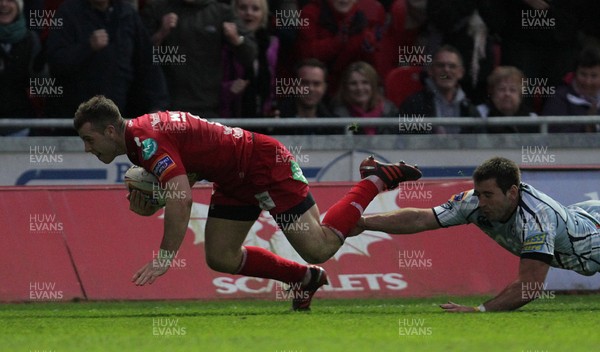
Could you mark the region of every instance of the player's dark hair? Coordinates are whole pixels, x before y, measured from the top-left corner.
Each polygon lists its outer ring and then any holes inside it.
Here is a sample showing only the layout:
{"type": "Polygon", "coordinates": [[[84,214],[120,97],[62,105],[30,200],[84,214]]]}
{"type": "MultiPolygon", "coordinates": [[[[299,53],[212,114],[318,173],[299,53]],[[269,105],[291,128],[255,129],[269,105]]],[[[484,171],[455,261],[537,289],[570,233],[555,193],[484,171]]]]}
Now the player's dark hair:
{"type": "Polygon", "coordinates": [[[486,161],[477,167],[473,174],[473,178],[474,182],[479,183],[491,179],[495,179],[498,186],[504,194],[514,185],[519,186],[520,184],[520,171],[516,163],[511,160],[501,157],[495,157],[486,161]]]}
{"type": "Polygon", "coordinates": [[[108,125],[112,125],[118,128],[123,124],[123,120],[116,104],[111,100],[102,95],[97,95],[87,101],[80,104],[75,114],[74,121],[74,128],[78,131],[85,123],[90,122],[93,130],[102,133],[108,125]]]}

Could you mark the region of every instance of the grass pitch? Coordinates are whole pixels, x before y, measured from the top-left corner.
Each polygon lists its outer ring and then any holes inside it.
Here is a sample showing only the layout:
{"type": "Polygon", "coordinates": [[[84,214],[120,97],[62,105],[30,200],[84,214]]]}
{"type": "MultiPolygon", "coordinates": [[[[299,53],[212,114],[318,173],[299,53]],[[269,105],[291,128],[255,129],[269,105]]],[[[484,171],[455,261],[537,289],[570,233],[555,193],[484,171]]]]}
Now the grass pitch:
{"type": "MultiPolygon", "coordinates": [[[[519,352],[532,351],[597,351],[600,345],[600,295],[565,296],[559,295],[531,303],[515,312],[458,314],[445,313],[437,306],[449,298],[421,299],[352,300],[320,300],[317,295],[311,312],[290,312],[288,302],[258,301],[223,301],[215,302],[193,301],[107,302],[0,304],[0,351],[236,351],[284,352],[341,351],[514,351],[519,352]]],[[[476,306],[484,301],[483,297],[451,298],[454,302],[476,306]]]]}

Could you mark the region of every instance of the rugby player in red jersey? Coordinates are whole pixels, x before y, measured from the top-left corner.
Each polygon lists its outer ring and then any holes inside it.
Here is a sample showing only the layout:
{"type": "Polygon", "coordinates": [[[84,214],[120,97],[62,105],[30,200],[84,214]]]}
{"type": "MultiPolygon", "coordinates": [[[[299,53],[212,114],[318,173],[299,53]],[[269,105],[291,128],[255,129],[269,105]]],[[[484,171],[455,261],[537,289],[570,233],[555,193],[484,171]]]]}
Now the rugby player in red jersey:
{"type": "MultiPolygon", "coordinates": [[[[321,224],[318,208],[309,192],[308,183],[292,154],[280,142],[268,136],[211,122],[186,112],[156,112],[128,120],[123,119],[114,103],[103,96],[96,96],[81,104],[75,114],[74,126],[84,143],[85,151],[92,153],[103,163],[109,164],[119,155],[126,154],[133,164],[143,167],[157,177],[165,190],[186,196],[166,197],[163,239],[160,246],[159,256],[135,273],[131,281],[138,285],[150,284],[167,271],[169,260],[178,250],[186,233],[192,205],[191,186],[187,173],[193,173],[200,179],[212,180],[214,188],[205,229],[205,244],[206,262],[210,268],[220,272],[278,280],[296,287],[292,306],[294,310],[309,310],[313,294],[327,282],[327,275],[321,267],[314,265],[304,265],[281,257],[260,247],[242,246],[248,232],[263,210],[269,211],[297,252],[309,263],[323,263],[336,253],[368,205],[379,192],[397,187],[400,182],[420,179],[420,170],[406,164],[382,164],[370,157],[361,163],[361,175],[364,179],[355,185],[346,196],[331,207],[321,224]]],[[[130,210],[145,216],[154,214],[159,208],[144,199],[140,192],[133,190],[130,195],[130,210]]]]}

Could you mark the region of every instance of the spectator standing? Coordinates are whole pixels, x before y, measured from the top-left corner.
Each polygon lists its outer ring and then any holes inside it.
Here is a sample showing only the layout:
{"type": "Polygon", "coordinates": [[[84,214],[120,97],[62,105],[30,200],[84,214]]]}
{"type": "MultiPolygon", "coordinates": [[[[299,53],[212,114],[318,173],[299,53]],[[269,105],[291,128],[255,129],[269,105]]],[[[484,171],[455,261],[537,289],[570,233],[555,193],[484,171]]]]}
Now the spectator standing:
{"type": "Polygon", "coordinates": [[[168,100],[164,77],[159,67],[152,64],[152,49],[149,35],[144,27],[138,14],[131,5],[119,0],[66,0],[58,9],[56,17],[62,19],[63,26],[50,32],[47,41],[47,54],[51,73],[56,79],[57,86],[62,87],[63,93],[59,98],[48,99],[48,116],[70,118],[80,102],[99,94],[105,95],[113,100],[121,110],[133,116],[141,115],[146,111],[153,111],[166,108],[168,100]]]}
{"type": "MultiPolygon", "coordinates": [[[[28,30],[23,11],[23,0],[0,0],[0,83],[0,118],[33,118],[36,114],[28,95],[30,84],[30,79],[35,79],[34,61],[40,51],[40,45],[38,37],[33,31],[28,30]]],[[[29,134],[29,129],[15,129],[0,129],[0,135],[25,136],[29,134]]]]}
{"type": "Polygon", "coordinates": [[[233,50],[227,45],[223,50],[223,57],[224,67],[222,87],[220,102],[220,117],[264,117],[273,116],[276,107],[274,103],[275,97],[275,82],[279,43],[278,38],[269,34],[267,27],[269,8],[266,0],[233,0],[233,7],[234,12],[245,28],[256,38],[257,46],[257,58],[253,61],[251,66],[244,67],[235,57],[233,50]]]}
{"type": "Polygon", "coordinates": [[[316,58],[324,62],[330,74],[329,95],[333,96],[337,92],[340,76],[349,64],[355,61],[363,61],[373,64],[374,56],[385,18],[383,17],[378,21],[369,21],[365,14],[357,5],[357,0],[319,0],[310,3],[302,9],[302,18],[306,19],[308,26],[300,30],[298,39],[296,43],[296,49],[300,58],[316,58]]]}
{"type": "Polygon", "coordinates": [[[223,75],[222,53],[225,46],[229,46],[238,62],[244,67],[251,67],[256,57],[256,44],[253,37],[246,32],[241,25],[236,24],[231,7],[215,0],[155,0],[147,1],[142,11],[142,19],[152,35],[153,49],[161,53],[177,52],[177,55],[185,55],[185,62],[181,64],[162,64],[171,98],[170,109],[187,111],[205,118],[216,118],[219,114],[219,100],[223,75]]]}

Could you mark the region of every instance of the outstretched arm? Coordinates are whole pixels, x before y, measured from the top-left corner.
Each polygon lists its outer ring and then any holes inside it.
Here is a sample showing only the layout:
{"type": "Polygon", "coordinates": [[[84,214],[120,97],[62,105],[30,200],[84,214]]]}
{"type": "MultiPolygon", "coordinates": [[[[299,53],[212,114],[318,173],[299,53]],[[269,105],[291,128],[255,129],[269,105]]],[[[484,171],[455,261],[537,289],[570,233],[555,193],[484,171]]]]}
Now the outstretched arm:
{"type": "Polygon", "coordinates": [[[186,233],[192,206],[192,196],[189,181],[186,175],[179,175],[166,182],[166,200],[164,224],[164,233],[159,252],[159,256],[143,267],[134,274],[132,280],[137,285],[143,285],[147,283],[152,284],[157,277],[163,275],[168,269],[171,261],[175,256],[181,244],[186,233]]]}
{"type": "Polygon", "coordinates": [[[522,258],[520,262],[518,279],[511,283],[501,292],[497,296],[486,302],[478,307],[474,307],[459,305],[451,302],[439,306],[449,312],[468,312],[491,311],[507,311],[514,310],[542,296],[544,288],[544,282],[549,269],[549,265],[542,261],[532,259],[522,258]]]}
{"type": "Polygon", "coordinates": [[[429,230],[437,229],[441,227],[436,219],[432,209],[420,208],[405,208],[396,211],[366,216],[362,217],[355,228],[351,232],[350,236],[354,236],[366,230],[381,231],[392,234],[411,234],[429,230]]]}

